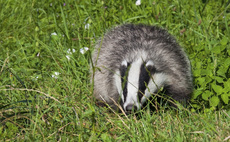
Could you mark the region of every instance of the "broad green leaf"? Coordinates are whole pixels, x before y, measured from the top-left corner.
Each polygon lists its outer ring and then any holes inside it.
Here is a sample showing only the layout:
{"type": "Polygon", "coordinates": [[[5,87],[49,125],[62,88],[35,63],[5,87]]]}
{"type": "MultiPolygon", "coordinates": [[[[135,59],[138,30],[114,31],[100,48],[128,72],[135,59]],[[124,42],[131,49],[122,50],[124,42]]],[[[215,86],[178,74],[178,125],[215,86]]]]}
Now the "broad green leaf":
{"type": "Polygon", "coordinates": [[[36,25],[35,30],[36,32],[40,30],[39,29],[36,25]]]}
{"type": "Polygon", "coordinates": [[[230,64],[230,58],[226,58],[224,62],[224,64],[225,66],[229,66],[230,64]]]}
{"type": "Polygon", "coordinates": [[[196,62],[196,68],[200,69],[201,68],[203,63],[200,61],[198,62],[196,62]]]}
{"type": "Polygon", "coordinates": [[[228,94],[223,94],[222,93],[221,98],[225,104],[228,104],[229,100],[229,98],[228,94]]]}
{"type": "Polygon", "coordinates": [[[219,99],[217,96],[213,96],[210,100],[210,106],[215,107],[219,104],[220,100],[219,99]]]}
{"type": "Polygon", "coordinates": [[[224,90],[227,91],[225,92],[230,91],[230,79],[229,79],[225,82],[224,83],[224,90]]]}
{"type": "Polygon", "coordinates": [[[224,38],[220,41],[221,45],[227,45],[228,41],[229,40],[225,37],[222,37],[224,38]]]}
{"type": "Polygon", "coordinates": [[[226,46],[222,46],[224,45],[220,46],[220,50],[222,51],[226,49],[226,46]]]}
{"type": "Polygon", "coordinates": [[[200,85],[203,85],[204,81],[205,83],[205,78],[203,77],[201,77],[197,79],[200,85]]]}
{"type": "Polygon", "coordinates": [[[211,85],[213,90],[218,94],[216,95],[221,95],[219,94],[223,93],[223,89],[222,86],[214,84],[213,82],[212,85],[211,85]]]}
{"type": "Polygon", "coordinates": [[[206,69],[201,69],[200,75],[207,75],[212,76],[213,74],[212,75],[212,70],[206,69]]]}
{"type": "Polygon", "coordinates": [[[218,83],[223,83],[223,78],[216,76],[214,77],[218,83]]]}
{"type": "Polygon", "coordinates": [[[202,89],[198,88],[200,89],[195,90],[193,94],[192,99],[196,99],[201,93],[202,95],[203,90],[202,92],[202,89]]]}
{"type": "Polygon", "coordinates": [[[217,72],[218,75],[224,77],[226,77],[226,74],[228,67],[224,66],[220,66],[220,67],[217,72]]]}
{"type": "Polygon", "coordinates": [[[194,108],[200,108],[201,106],[197,104],[192,104],[190,105],[194,108]]]}
{"type": "Polygon", "coordinates": [[[212,48],[212,52],[217,54],[221,53],[221,49],[220,46],[215,46],[212,48]]]}
{"type": "Polygon", "coordinates": [[[201,74],[201,69],[197,69],[193,71],[193,73],[194,77],[199,77],[201,74]]]}
{"type": "Polygon", "coordinates": [[[207,76],[205,78],[205,82],[206,84],[211,82],[213,79],[211,77],[207,76]]]}
{"type": "Polygon", "coordinates": [[[202,94],[202,98],[207,101],[208,101],[210,96],[213,95],[211,94],[213,93],[208,90],[207,90],[203,93],[202,94]]]}

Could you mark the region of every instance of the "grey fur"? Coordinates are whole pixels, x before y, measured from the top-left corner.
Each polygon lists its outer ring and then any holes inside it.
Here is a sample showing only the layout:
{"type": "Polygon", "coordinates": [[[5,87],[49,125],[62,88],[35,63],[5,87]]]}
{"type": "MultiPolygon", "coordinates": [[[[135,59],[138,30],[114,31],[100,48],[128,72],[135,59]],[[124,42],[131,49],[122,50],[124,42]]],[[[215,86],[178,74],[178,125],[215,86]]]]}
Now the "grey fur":
{"type": "Polygon", "coordinates": [[[154,26],[126,24],[115,28],[106,33],[97,43],[95,47],[95,51],[92,55],[93,64],[96,68],[94,76],[94,95],[96,99],[100,101],[105,102],[113,108],[115,109],[117,108],[112,99],[119,105],[119,94],[115,85],[113,76],[115,71],[120,68],[121,62],[124,60],[131,61],[135,60],[136,55],[144,50],[147,54],[147,59],[153,60],[155,64],[156,70],[165,74],[169,77],[165,85],[170,96],[174,99],[179,101],[184,100],[189,100],[191,94],[193,89],[191,68],[189,59],[185,53],[176,41],[167,31],[160,28],[154,26]]]}

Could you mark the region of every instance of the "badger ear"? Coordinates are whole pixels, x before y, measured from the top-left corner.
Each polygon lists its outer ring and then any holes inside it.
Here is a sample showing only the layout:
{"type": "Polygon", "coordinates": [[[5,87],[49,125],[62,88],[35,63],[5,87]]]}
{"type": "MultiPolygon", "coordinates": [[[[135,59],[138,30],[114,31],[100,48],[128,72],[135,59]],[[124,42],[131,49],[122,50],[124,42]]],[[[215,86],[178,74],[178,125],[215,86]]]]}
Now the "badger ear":
{"type": "Polygon", "coordinates": [[[152,60],[150,60],[146,62],[146,67],[150,66],[154,66],[154,64],[152,60]]]}
{"type": "Polygon", "coordinates": [[[126,60],[123,60],[121,64],[121,66],[123,66],[127,67],[128,64],[126,60]]]}

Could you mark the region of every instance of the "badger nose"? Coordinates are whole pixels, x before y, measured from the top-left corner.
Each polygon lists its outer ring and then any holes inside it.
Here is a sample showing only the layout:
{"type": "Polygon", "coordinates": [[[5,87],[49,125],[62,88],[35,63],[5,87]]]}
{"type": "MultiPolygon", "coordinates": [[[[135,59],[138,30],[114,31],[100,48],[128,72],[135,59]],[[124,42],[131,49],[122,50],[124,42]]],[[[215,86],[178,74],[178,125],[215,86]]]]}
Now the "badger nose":
{"type": "Polygon", "coordinates": [[[137,111],[137,106],[132,104],[128,104],[125,109],[127,113],[131,113],[133,110],[133,112],[137,111]]]}

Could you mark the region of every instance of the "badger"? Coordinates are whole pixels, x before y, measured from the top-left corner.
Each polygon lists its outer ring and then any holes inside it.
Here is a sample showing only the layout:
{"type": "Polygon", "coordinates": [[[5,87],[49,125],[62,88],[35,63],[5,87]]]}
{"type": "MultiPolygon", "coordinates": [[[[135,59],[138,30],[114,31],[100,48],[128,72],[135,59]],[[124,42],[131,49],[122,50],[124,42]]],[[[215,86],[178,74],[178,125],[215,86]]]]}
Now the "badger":
{"type": "Polygon", "coordinates": [[[189,100],[193,90],[191,66],[188,57],[184,51],[179,45],[174,37],[172,36],[165,30],[156,26],[145,25],[141,24],[137,25],[131,24],[125,24],[113,28],[97,41],[95,46],[95,50],[92,54],[92,64],[94,69],[92,69],[92,78],[91,78],[94,88],[93,96],[100,102],[102,102],[114,109],[118,109],[118,104],[122,106],[123,112],[128,113],[140,110],[149,98],[154,94],[158,93],[159,89],[164,88],[166,95],[179,102],[183,101],[187,102],[189,100]]]}

